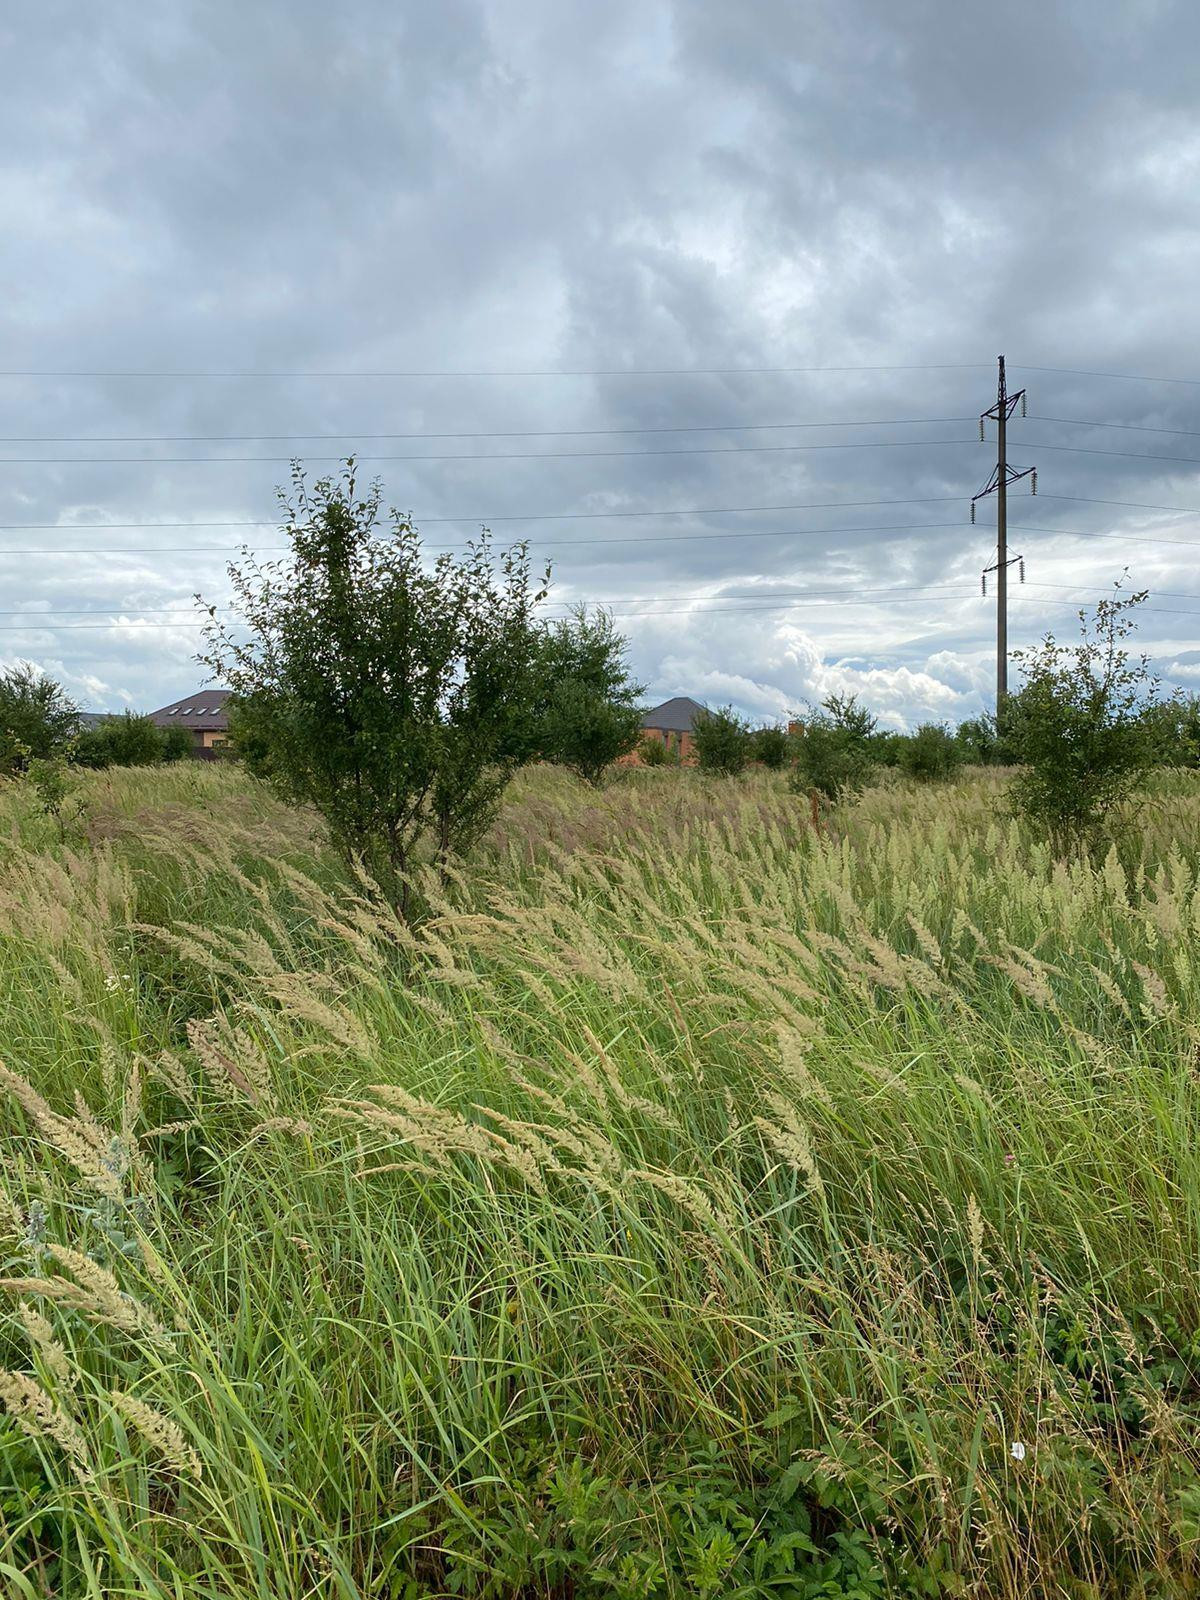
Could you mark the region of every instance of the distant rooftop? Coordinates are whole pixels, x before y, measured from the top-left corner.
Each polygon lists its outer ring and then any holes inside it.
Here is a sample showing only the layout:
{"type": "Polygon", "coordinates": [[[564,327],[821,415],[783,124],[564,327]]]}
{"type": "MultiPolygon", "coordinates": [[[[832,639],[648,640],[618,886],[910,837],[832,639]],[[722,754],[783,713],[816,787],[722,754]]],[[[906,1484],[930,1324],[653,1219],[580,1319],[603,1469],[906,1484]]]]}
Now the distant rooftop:
{"type": "Polygon", "coordinates": [[[697,720],[709,716],[708,708],[688,696],[679,696],[670,699],[646,712],[641,719],[641,727],[668,732],[691,732],[697,720]]]}
{"type": "Polygon", "coordinates": [[[232,691],[225,689],[209,689],[196,692],[150,713],[151,721],[160,727],[181,726],[193,730],[225,730],[229,726],[225,705],[232,691]]]}

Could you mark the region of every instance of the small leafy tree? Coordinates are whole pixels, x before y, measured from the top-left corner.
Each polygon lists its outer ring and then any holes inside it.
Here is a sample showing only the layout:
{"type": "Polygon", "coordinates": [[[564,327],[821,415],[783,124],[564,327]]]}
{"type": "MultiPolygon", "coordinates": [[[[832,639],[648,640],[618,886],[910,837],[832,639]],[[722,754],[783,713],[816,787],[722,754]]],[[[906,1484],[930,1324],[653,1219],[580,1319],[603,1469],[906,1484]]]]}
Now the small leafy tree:
{"type": "Polygon", "coordinates": [[[631,679],[626,659],[626,640],[614,629],[611,615],[601,609],[591,616],[585,607],[577,607],[570,617],[547,628],[536,663],[545,699],[540,715],[540,755],[569,767],[588,783],[599,784],[607,767],[637,747],[642,732],[639,699],[644,687],[631,679]]]}
{"type": "Polygon", "coordinates": [[[599,786],[609,766],[635,748],[641,736],[641,714],[639,708],[616,702],[577,681],[568,680],[559,686],[548,709],[546,719],[546,756],[566,766],[588,783],[599,786]]]}
{"type": "Polygon", "coordinates": [[[944,781],[952,776],[961,758],[960,751],[953,737],[944,725],[933,723],[923,723],[900,745],[898,766],[908,776],[924,782],[944,781]]]}
{"type": "Polygon", "coordinates": [[[753,758],[769,770],[781,770],[788,765],[791,754],[791,746],[789,736],[786,730],[778,726],[767,726],[756,730],[753,736],[753,758]]]}
{"type": "Polygon", "coordinates": [[[0,672],[0,773],[11,774],[24,771],[31,759],[47,759],[62,751],[78,729],[79,712],[58,683],[25,663],[0,672]]]}
{"type": "Polygon", "coordinates": [[[467,848],[491,818],[508,781],[534,749],[539,628],[535,614],[546,588],[533,581],[524,545],[495,557],[486,532],[460,557],[447,553],[428,563],[410,521],[393,511],[384,536],[379,485],[360,496],[351,460],[339,480],[322,479],[309,490],[297,463],[290,496],[281,492],[289,557],[262,566],[250,557],[230,568],[240,626],[218,623],[213,607],[205,662],[233,691],[231,733],[248,766],[287,800],[314,806],[324,818],[332,841],[347,859],[361,861],[406,915],[410,908],[409,873],[429,844],[440,859],[467,848]]]}
{"type": "Polygon", "coordinates": [[[1060,645],[1050,633],[1036,649],[1014,653],[1026,680],[1020,694],[1021,715],[1013,733],[1022,767],[1013,792],[1020,812],[1046,831],[1057,849],[1095,844],[1111,815],[1155,761],[1155,741],[1148,709],[1154,702],[1158,680],[1151,675],[1147,656],[1133,657],[1122,643],[1135,628],[1137,608],[1146,600],[1146,591],[1121,596],[1118,585],[1114,595],[1099,602],[1090,620],[1086,611],[1080,611],[1081,642],[1074,646],[1060,645]]]}
{"type": "Polygon", "coordinates": [[[83,800],[77,794],[78,779],[71,779],[65,762],[59,757],[49,758],[35,758],[30,761],[27,775],[29,784],[36,799],[37,809],[55,824],[60,842],[65,842],[68,821],[76,821],[83,815],[85,808],[83,800]]]}
{"type": "Polygon", "coordinates": [[[693,742],[699,767],[704,772],[732,776],[743,772],[749,761],[752,749],[752,733],[749,723],[727,706],[698,718],[692,730],[693,742]]]}
{"type": "Polygon", "coordinates": [[[856,694],[846,696],[831,694],[822,702],[821,711],[828,726],[844,734],[852,742],[865,746],[875,733],[878,719],[860,702],[856,694]]]}

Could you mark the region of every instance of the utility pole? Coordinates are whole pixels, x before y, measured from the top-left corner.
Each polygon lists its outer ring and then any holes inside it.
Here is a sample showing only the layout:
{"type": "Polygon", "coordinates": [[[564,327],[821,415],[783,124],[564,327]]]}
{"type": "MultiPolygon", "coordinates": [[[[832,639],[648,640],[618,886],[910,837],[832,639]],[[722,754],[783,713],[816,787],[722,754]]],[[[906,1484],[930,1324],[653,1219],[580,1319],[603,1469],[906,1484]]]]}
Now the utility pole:
{"type": "Polygon", "coordinates": [[[980,440],[985,438],[984,428],[986,420],[995,420],[997,424],[997,463],[987,483],[971,500],[971,522],[975,521],[977,501],[994,493],[997,498],[997,558],[995,564],[983,570],[983,592],[986,596],[986,574],[994,571],[997,577],[996,670],[996,711],[999,718],[1007,697],[1007,579],[1009,566],[1019,563],[1021,582],[1025,581],[1023,557],[1009,557],[1007,538],[1007,485],[1027,477],[1031,478],[1032,494],[1037,492],[1037,468],[1016,469],[1009,466],[1007,460],[1007,422],[1019,404],[1024,417],[1027,392],[1023,389],[1009,396],[1006,384],[1005,359],[1002,354],[998,359],[998,389],[996,403],[980,415],[980,440]]]}

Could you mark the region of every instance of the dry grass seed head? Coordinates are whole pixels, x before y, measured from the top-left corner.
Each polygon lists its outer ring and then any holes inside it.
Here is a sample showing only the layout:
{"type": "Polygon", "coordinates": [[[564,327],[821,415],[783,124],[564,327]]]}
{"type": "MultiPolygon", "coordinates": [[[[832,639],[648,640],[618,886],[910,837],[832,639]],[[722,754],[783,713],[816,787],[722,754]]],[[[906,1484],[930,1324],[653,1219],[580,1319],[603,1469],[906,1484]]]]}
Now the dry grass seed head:
{"type": "Polygon", "coordinates": [[[199,1482],[202,1476],[201,1460],[194,1448],[187,1443],[182,1430],[176,1422],[145,1402],[132,1395],[118,1391],[110,1391],[110,1399],[115,1409],[158,1453],[173,1470],[181,1476],[189,1476],[199,1482]]]}
{"type": "Polygon", "coordinates": [[[30,1117],[42,1138],[75,1168],[86,1183],[106,1198],[119,1202],[123,1196],[122,1181],[109,1156],[116,1138],[109,1130],[102,1130],[89,1113],[85,1121],[59,1115],[22,1077],[0,1064],[0,1088],[6,1089],[30,1117]],[[97,1129],[104,1148],[98,1148],[97,1129]]]}
{"type": "Polygon", "coordinates": [[[28,1375],[0,1369],[0,1402],[22,1431],[33,1440],[51,1440],[68,1457],[77,1476],[85,1480],[92,1477],[86,1442],[76,1421],[57,1405],[53,1397],[28,1375]]]}
{"type": "Polygon", "coordinates": [[[814,1154],[808,1128],[801,1120],[792,1105],[783,1096],[768,1093],[765,1099],[773,1114],[774,1121],[760,1117],[755,1119],[757,1125],[772,1148],[790,1165],[802,1174],[812,1194],[820,1199],[824,1193],[824,1186],[814,1154]]]}
{"type": "Polygon", "coordinates": [[[19,1294],[33,1294],[80,1313],[91,1321],[111,1326],[133,1338],[148,1337],[161,1344],[166,1338],[164,1331],[146,1307],[125,1292],[111,1272],[81,1253],[65,1245],[48,1243],[45,1250],[73,1276],[10,1278],[0,1279],[0,1287],[19,1294]]]}
{"type": "Polygon", "coordinates": [[[31,1345],[41,1357],[47,1371],[60,1388],[69,1389],[75,1386],[78,1375],[68,1359],[65,1349],[56,1337],[52,1326],[48,1319],[33,1306],[21,1301],[18,1306],[18,1312],[31,1345]]]}

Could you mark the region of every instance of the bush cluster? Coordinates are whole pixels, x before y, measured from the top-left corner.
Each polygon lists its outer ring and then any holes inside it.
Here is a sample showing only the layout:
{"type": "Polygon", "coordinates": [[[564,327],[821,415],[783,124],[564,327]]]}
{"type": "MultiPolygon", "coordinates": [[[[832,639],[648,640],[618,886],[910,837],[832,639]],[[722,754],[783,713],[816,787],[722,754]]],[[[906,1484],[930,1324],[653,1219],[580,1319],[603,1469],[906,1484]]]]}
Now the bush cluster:
{"type": "Polygon", "coordinates": [[[173,762],[189,757],[193,748],[192,737],[186,728],[177,725],[161,730],[149,717],[128,712],[107,718],[94,726],[83,729],[74,739],[68,752],[74,765],[94,769],[103,769],[114,766],[147,766],[173,762]]]}

